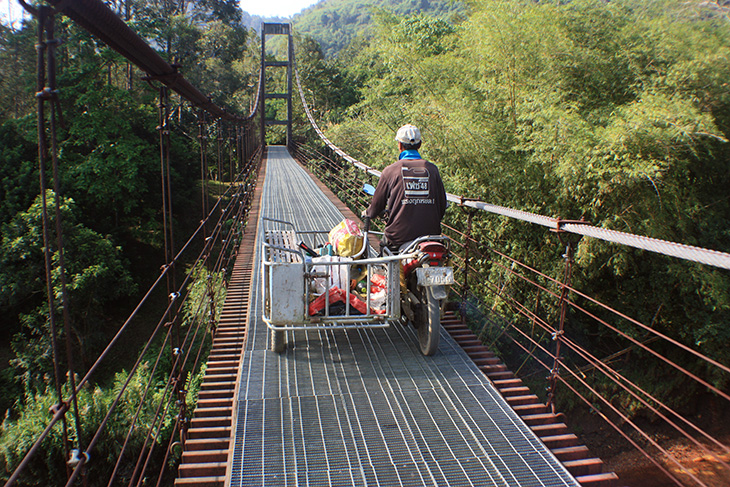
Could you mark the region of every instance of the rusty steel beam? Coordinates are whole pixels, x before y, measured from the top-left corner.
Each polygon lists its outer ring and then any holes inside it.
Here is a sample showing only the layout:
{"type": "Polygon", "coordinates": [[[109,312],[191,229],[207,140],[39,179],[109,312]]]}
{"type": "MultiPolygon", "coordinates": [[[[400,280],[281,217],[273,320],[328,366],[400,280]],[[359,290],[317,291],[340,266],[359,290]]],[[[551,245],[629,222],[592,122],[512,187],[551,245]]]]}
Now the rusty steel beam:
{"type": "Polygon", "coordinates": [[[161,82],[195,105],[207,111],[217,118],[242,122],[245,118],[230,113],[213,103],[210,98],[202,93],[179,73],[177,67],[171,65],[149,46],[146,40],[142,38],[129,27],[122,19],[100,0],[45,0],[58,11],[63,13],[79,25],[94,35],[146,73],[151,79],[161,82]]]}

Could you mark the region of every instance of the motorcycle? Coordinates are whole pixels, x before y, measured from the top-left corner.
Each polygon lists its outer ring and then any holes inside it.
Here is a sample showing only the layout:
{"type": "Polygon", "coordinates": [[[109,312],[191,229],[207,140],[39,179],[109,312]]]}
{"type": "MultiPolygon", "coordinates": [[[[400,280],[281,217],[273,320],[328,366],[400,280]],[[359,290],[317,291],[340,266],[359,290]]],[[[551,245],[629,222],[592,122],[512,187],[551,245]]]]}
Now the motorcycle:
{"type": "MultiPolygon", "coordinates": [[[[448,286],[454,284],[453,268],[447,265],[449,256],[449,239],[441,235],[426,235],[405,244],[395,252],[387,247],[380,249],[384,255],[398,255],[404,257],[401,263],[401,311],[404,321],[412,324],[417,330],[421,354],[428,356],[433,355],[438,348],[440,335],[442,313],[448,294],[448,286]]],[[[379,233],[370,231],[370,218],[366,217],[363,220],[366,239],[368,233],[379,233]]],[[[367,183],[362,190],[371,197],[376,189],[367,183]]]]}

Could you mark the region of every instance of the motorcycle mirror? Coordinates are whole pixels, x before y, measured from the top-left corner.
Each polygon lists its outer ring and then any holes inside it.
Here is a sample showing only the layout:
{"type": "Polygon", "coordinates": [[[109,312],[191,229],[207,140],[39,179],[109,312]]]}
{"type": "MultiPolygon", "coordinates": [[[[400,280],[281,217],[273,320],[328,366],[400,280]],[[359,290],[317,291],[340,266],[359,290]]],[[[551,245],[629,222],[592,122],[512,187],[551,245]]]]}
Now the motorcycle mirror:
{"type": "Polygon", "coordinates": [[[365,183],[363,187],[363,192],[371,196],[373,196],[375,192],[375,187],[370,184],[366,183],[365,183]]]}

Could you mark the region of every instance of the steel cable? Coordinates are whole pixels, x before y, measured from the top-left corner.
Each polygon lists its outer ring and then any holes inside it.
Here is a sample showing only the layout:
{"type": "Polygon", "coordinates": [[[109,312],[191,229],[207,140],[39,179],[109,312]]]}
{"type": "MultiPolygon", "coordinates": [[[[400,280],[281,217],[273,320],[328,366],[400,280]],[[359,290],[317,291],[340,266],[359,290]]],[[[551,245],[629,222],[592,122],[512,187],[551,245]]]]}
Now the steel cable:
{"type": "MultiPolygon", "coordinates": [[[[488,248],[491,252],[552,282],[560,287],[564,287],[596,305],[658,337],[672,344],[702,360],[730,374],[730,368],[702,354],[640,322],[602,303],[574,288],[561,283],[556,279],[549,276],[492,248],[488,248]]],[[[650,348],[609,324],[567,298],[566,300],[569,305],[579,311],[627,339],[640,348],[656,356],[683,373],[688,377],[698,382],[724,398],[730,401],[729,395],[656,352],[650,348]]],[[[499,267],[556,298],[561,297],[557,294],[501,264],[493,261],[499,267]]],[[[477,248],[477,253],[484,257],[477,248]]]]}
{"type": "MultiPolygon", "coordinates": [[[[726,258],[730,255],[699,249],[679,244],[601,229],[596,229],[585,224],[568,222],[514,210],[491,206],[449,195],[451,201],[467,206],[546,226],[557,230],[585,235],[639,248],[721,267],[725,267],[727,263],[712,261],[707,256],[726,258]]],[[[630,389],[632,387],[670,413],[680,419],[683,423],[703,436],[709,441],[727,451],[727,447],[666,406],[651,395],[601,362],[571,340],[566,338],[562,341],[574,352],[599,368],[601,373],[618,382],[621,387],[686,437],[694,441],[691,435],[630,389]],[[625,381],[630,387],[623,385],[620,381],[625,381]],[[614,376],[620,377],[618,381],[614,376]]],[[[728,367],[627,316],[608,306],[575,290],[572,286],[566,286],[555,279],[548,276],[491,248],[488,250],[560,286],[564,293],[574,292],[621,318],[627,320],[659,338],[663,339],[702,360],[725,371],[730,371],[728,367]]],[[[627,339],[635,345],[655,355],[709,389],[727,399],[727,395],[707,382],[666,358],[662,357],[644,344],[633,339],[587,311],[572,301],[565,299],[567,304],[627,339]]],[[[554,329],[520,303],[508,298],[507,299],[511,306],[516,308],[519,314],[526,316],[533,324],[537,324],[546,331],[554,334],[554,329]]],[[[328,147],[353,165],[356,161],[351,158],[346,158],[339,150],[326,139],[313,121],[301,88],[301,84],[297,75],[300,95],[309,119],[318,134],[328,147]]],[[[296,155],[309,164],[315,159],[328,160],[326,156],[301,145],[296,145],[296,155]]],[[[496,265],[554,297],[559,298],[558,293],[554,292],[497,261],[496,265]]],[[[323,179],[328,180],[341,190],[346,183],[340,176],[341,172],[329,173],[325,170],[323,179]]],[[[461,262],[472,271],[478,271],[466,261],[461,262]]],[[[540,346],[543,352],[554,358],[555,356],[540,346]]],[[[321,164],[315,163],[314,172],[318,172],[321,164]]],[[[455,229],[450,229],[463,237],[467,236],[455,229]]],[[[483,258],[485,257],[477,247],[476,252],[483,258]]],[[[642,451],[652,462],[656,463],[647,453],[642,451]]],[[[493,291],[501,295],[498,288],[493,288],[493,291]]],[[[530,338],[535,347],[539,343],[530,338]]],[[[720,460],[721,464],[727,468],[726,462],[720,460]]],[[[704,485],[699,479],[694,478],[699,484],[704,485]]],[[[530,351],[523,347],[528,354],[533,355],[530,351]]],[[[463,246],[470,245],[468,240],[463,246]]],[[[715,454],[710,452],[713,457],[718,458],[715,454]]],[[[476,244],[475,240],[467,239],[476,244]]],[[[547,369],[552,369],[544,364],[547,369]]],[[[487,281],[487,287],[491,286],[487,281]]],[[[563,378],[557,377],[563,382],[563,378]]]]}
{"type": "MultiPolygon", "coordinates": [[[[653,252],[690,261],[697,262],[725,269],[730,269],[730,254],[674,242],[597,227],[581,222],[575,222],[541,215],[488,203],[458,195],[447,193],[448,201],[463,206],[555,229],[653,252]]],[[[310,123],[321,140],[333,151],[355,167],[375,177],[380,177],[380,172],[350,156],[330,141],[316,123],[306,101],[301,84],[298,71],[295,65],[295,70],[298,88],[303,107],[310,123]]]]}
{"type": "MultiPolygon", "coordinates": [[[[668,470],[655,459],[634,440],[627,434],[612,420],[595,407],[595,404],[584,396],[562,377],[557,378],[578,397],[582,400],[608,424],[613,428],[637,450],[643,454],[649,461],[680,487],[684,486],[668,470]]],[[[517,346],[521,348],[527,353],[529,353],[525,346],[510,335],[508,336],[517,346]]],[[[538,359],[535,360],[548,371],[552,368],[538,359]]],[[[629,421],[629,424],[634,424],[629,421]]]]}
{"type": "MultiPolygon", "coordinates": [[[[639,392],[679,419],[688,426],[725,451],[730,453],[730,449],[680,415],[649,393],[610,367],[583,348],[565,336],[561,339],[569,348],[598,369],[607,377],[616,383],[671,426],[690,440],[709,453],[720,463],[730,470],[730,466],[720,458],[698,442],[684,430],[678,426],[651,405],[644,399],[637,395],[633,390],[639,392]],[[622,385],[621,381],[631,386],[634,390],[622,385]]],[[[536,315],[528,310],[519,302],[509,299],[510,304],[519,306],[518,312],[524,315],[549,333],[554,333],[554,329],[536,315]]],[[[555,297],[559,296],[535,284],[555,297]]],[[[557,356],[548,352],[549,356],[554,358],[557,356]]],[[[533,344],[538,344],[534,340],[530,339],[533,344]]]]}
{"type": "MultiPolygon", "coordinates": [[[[96,0],[80,0],[72,4],[62,1],[48,0],[79,24],[97,36],[149,74],[151,79],[157,80],[170,87],[197,106],[201,107],[217,117],[231,120],[251,122],[257,113],[255,108],[246,119],[235,116],[216,106],[191,85],[159,56],[104,4],[96,0]]],[[[74,404],[76,432],[77,439],[81,443],[80,422],[77,400],[78,393],[88,381],[163,278],[171,276],[169,271],[199,232],[208,217],[171,261],[168,257],[161,273],[128,318],[79,383],[75,383],[70,346],[67,342],[67,360],[69,364],[69,379],[71,383],[71,394],[66,402],[60,397],[53,418],[23,458],[5,485],[12,485],[37,451],[41,443],[59,420],[66,421],[65,414],[69,408],[69,401],[74,404]]],[[[61,226],[57,163],[55,157],[55,111],[51,110],[51,132],[54,155],[54,178],[56,182],[56,213],[57,235],[61,266],[63,265],[63,242],[60,230],[61,226]]],[[[39,60],[38,74],[41,82],[38,94],[55,96],[55,59],[52,55],[48,57],[49,73],[49,89],[43,88],[44,64],[39,60]]],[[[249,152],[254,160],[259,152],[252,130],[243,129],[244,136],[248,141],[242,140],[242,156],[246,159],[249,152]]],[[[42,161],[46,150],[44,140],[43,113],[42,109],[44,98],[39,96],[39,152],[42,161]]],[[[74,482],[89,457],[83,454],[79,463],[69,478],[69,482],[74,482]]],[[[49,7],[37,9],[28,7],[33,14],[52,20],[49,7]]],[[[54,375],[60,379],[57,348],[54,344],[54,375]]],[[[167,177],[169,188],[169,153],[161,148],[161,158],[166,159],[167,177]]],[[[65,273],[61,267],[62,297],[67,303],[64,281],[65,273]]],[[[256,98],[260,99],[262,84],[261,71],[256,98]]],[[[63,305],[64,321],[68,323],[68,306],[63,305]]],[[[89,451],[104,426],[102,425],[88,447],[89,451]]],[[[164,138],[167,121],[166,115],[160,138],[164,138]]],[[[52,298],[50,308],[53,322],[54,308],[52,298]]],[[[57,394],[60,394],[60,380],[56,381],[57,394]]],[[[39,33],[47,24],[41,19],[39,33]]],[[[51,326],[55,345],[55,327],[52,321],[51,326]]],[[[67,341],[71,335],[67,325],[66,333],[67,341]]],[[[41,33],[40,46],[45,46],[41,33]]],[[[44,248],[50,250],[51,246],[47,243],[44,248]]],[[[45,174],[42,170],[42,183],[45,179],[45,174]]],[[[39,46],[39,59],[43,52],[39,46]]],[[[43,189],[42,194],[45,200],[46,193],[43,189]]],[[[52,37],[52,22],[49,32],[52,37]]],[[[135,373],[130,371],[130,379],[135,373]]],[[[121,396],[117,396],[115,406],[121,396]]],[[[163,182],[163,199],[165,194],[163,182]]],[[[48,218],[44,211],[46,223],[48,218]]],[[[163,166],[163,181],[165,176],[163,166]]]]}

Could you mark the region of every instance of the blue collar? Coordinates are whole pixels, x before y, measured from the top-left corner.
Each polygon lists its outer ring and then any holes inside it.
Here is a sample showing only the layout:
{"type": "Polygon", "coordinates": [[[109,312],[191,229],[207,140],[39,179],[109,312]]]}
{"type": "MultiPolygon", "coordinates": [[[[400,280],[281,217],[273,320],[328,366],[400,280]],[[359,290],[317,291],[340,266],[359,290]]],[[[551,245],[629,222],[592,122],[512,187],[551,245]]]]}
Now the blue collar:
{"type": "Polygon", "coordinates": [[[422,159],[418,151],[416,150],[403,150],[405,151],[401,152],[398,159],[400,160],[404,159],[409,160],[422,159]]]}

